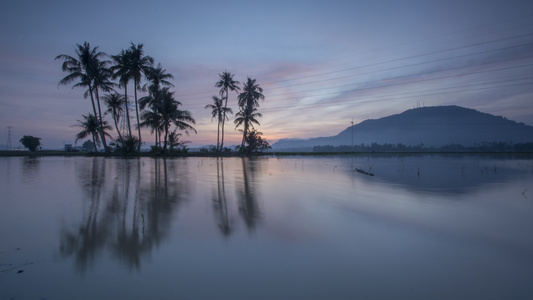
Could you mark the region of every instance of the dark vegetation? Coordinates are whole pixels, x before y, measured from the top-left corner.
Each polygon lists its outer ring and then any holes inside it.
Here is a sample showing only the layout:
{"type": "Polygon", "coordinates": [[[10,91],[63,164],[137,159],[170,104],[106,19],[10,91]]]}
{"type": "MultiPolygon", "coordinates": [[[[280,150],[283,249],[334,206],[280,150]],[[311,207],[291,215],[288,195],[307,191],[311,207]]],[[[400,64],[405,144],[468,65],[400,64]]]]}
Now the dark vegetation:
{"type": "MultiPolygon", "coordinates": [[[[154,144],[151,148],[149,155],[182,155],[188,152],[187,144],[191,142],[182,140],[182,130],[187,136],[191,132],[196,133],[195,120],[188,110],[181,109],[182,103],[175,99],[174,94],[170,89],[175,86],[168,80],[175,78],[160,65],[154,66],[154,59],[144,53],[143,44],[131,44],[129,48],[116,55],[109,55],[86,42],[82,45],[76,44],[74,56],[64,54],[56,56],[56,60],[62,60],[62,70],[68,74],[60,81],[59,85],[73,84],[73,88],[78,87],[86,89],[83,96],[91,100],[92,112],[82,116],[77,125],[81,130],[76,136],[76,142],[81,139],[90,138],[93,146],[91,151],[97,152],[100,146],[106,154],[127,155],[139,155],[143,141],[140,128],[148,128],[155,137],[154,144]],[[131,125],[130,110],[134,110],[136,123],[131,125]],[[111,116],[113,127],[103,117],[107,114],[111,116]],[[133,85],[133,103],[127,94],[133,85]],[[148,94],[139,98],[138,91],[148,94]],[[112,137],[110,133],[114,129],[116,137],[112,137]],[[108,107],[102,108],[101,101],[108,107]],[[137,129],[136,136],[132,128],[137,129]],[[141,86],[143,79],[146,83],[141,86]]],[[[270,148],[268,142],[261,137],[262,133],[254,129],[254,124],[259,125],[258,118],[262,116],[258,111],[259,100],[264,100],[263,90],[253,78],[248,78],[242,89],[242,93],[238,94],[238,111],[235,116],[234,124],[242,133],[242,142],[238,149],[240,154],[248,154],[260,152],[270,148]]],[[[223,72],[215,86],[220,88],[219,97],[213,95],[213,103],[205,107],[212,110],[213,119],[217,120],[218,131],[217,136],[217,146],[210,152],[220,154],[229,152],[224,147],[224,130],[228,115],[234,113],[228,105],[229,93],[240,91],[239,82],[233,79],[234,74],[223,72]]]]}
{"type": "Polygon", "coordinates": [[[41,141],[40,143],[41,138],[25,135],[20,139],[20,143],[24,145],[23,146],[29,150],[29,151],[34,152],[41,146],[41,141]]]}
{"type": "Polygon", "coordinates": [[[368,153],[371,152],[417,153],[422,153],[433,152],[444,153],[481,152],[495,152],[499,153],[504,152],[533,152],[533,143],[521,143],[515,144],[500,142],[487,142],[468,147],[458,144],[451,144],[440,147],[424,147],[423,144],[415,146],[407,146],[400,143],[398,144],[381,144],[373,143],[369,145],[347,146],[332,146],[328,145],[324,146],[316,146],[311,149],[315,153],[322,153],[333,152],[337,153],[360,152],[368,153]]]}

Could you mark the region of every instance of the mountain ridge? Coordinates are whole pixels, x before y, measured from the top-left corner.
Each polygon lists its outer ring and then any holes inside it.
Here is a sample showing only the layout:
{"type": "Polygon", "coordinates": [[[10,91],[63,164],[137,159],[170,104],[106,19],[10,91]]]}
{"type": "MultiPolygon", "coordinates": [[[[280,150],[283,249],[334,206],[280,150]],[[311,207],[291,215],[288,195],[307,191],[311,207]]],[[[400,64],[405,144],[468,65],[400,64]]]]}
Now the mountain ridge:
{"type": "Polygon", "coordinates": [[[473,146],[477,144],[488,142],[524,143],[533,142],[533,126],[527,125],[510,120],[502,116],[497,116],[468,108],[453,105],[451,106],[435,106],[415,108],[396,114],[377,119],[369,119],[348,127],[335,136],[304,139],[282,139],[272,145],[272,150],[311,148],[315,146],[331,146],[352,145],[352,133],[354,145],[369,145],[373,143],[384,144],[403,144],[407,146],[423,145],[427,147],[440,147],[452,144],[460,144],[464,146],[473,146]]]}

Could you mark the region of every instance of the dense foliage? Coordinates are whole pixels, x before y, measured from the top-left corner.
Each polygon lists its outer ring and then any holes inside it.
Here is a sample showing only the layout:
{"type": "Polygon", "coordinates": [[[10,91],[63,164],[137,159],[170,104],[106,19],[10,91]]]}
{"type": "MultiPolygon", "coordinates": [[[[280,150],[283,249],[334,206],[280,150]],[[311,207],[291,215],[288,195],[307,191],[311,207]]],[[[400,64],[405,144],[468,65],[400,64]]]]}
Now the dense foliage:
{"type": "Polygon", "coordinates": [[[31,152],[35,152],[41,145],[41,141],[40,143],[41,138],[25,135],[20,139],[20,143],[31,152]]]}
{"type": "MultiPolygon", "coordinates": [[[[56,56],[56,60],[62,60],[62,70],[68,74],[60,81],[60,85],[74,83],[73,87],[80,87],[88,89],[83,94],[85,98],[90,97],[93,112],[82,116],[84,120],[78,122],[82,130],[76,135],[76,141],[91,136],[93,151],[98,152],[98,146],[102,145],[106,152],[114,151],[125,154],[139,152],[142,144],[141,127],[148,128],[156,138],[150,152],[154,154],[164,154],[174,152],[187,152],[186,144],[191,143],[180,139],[182,135],[178,130],[188,134],[196,131],[192,125],[196,123],[189,111],[180,109],[182,103],[175,99],[170,88],[175,86],[167,80],[175,78],[159,64],[155,67],[153,58],[144,53],[143,44],[131,44],[129,48],[116,55],[109,55],[86,42],[82,45],[76,44],[74,56],[64,54],[56,56]],[[133,135],[130,117],[130,100],[128,96],[128,87],[131,82],[133,86],[137,136],[133,135]],[[107,113],[111,116],[117,136],[108,146],[107,139],[112,137],[108,132],[113,128],[103,119],[107,113]],[[107,108],[102,115],[100,101],[101,97],[107,108]],[[138,90],[148,94],[143,97],[138,98],[138,90]],[[142,79],[147,80],[141,89],[142,79]],[[124,90],[122,95],[116,88],[124,90]],[[102,98],[99,93],[105,93],[102,98]]],[[[226,71],[219,75],[219,81],[214,84],[219,90],[220,97],[212,96],[213,104],[206,105],[205,109],[211,109],[212,119],[217,119],[217,143],[213,150],[218,153],[231,151],[224,147],[224,133],[225,123],[233,112],[228,103],[230,91],[238,93],[237,102],[239,109],[235,116],[234,123],[242,134],[241,144],[238,148],[241,153],[252,153],[271,148],[268,142],[261,137],[262,133],[257,131],[254,126],[260,124],[258,120],[263,115],[258,112],[259,100],[264,100],[263,90],[255,80],[248,77],[241,90],[239,81],[234,80],[234,74],[226,71]]]]}
{"type": "Polygon", "coordinates": [[[102,145],[106,152],[115,151],[128,154],[139,151],[143,142],[140,129],[144,127],[150,128],[155,137],[155,147],[165,153],[170,145],[170,150],[183,149],[185,142],[179,141],[177,130],[183,130],[187,133],[197,131],[191,126],[196,123],[189,111],[179,109],[181,103],[175,99],[169,88],[174,86],[167,80],[174,77],[159,64],[154,68],[154,58],[144,54],[143,44],[131,44],[128,49],[122,50],[119,54],[110,56],[86,42],[82,45],[76,45],[74,56],[62,54],[55,58],[63,61],[62,70],[68,74],[60,81],[60,85],[74,83],[73,87],[80,87],[87,88],[84,94],[85,99],[90,96],[93,113],[83,116],[84,120],[79,122],[78,126],[82,127],[82,131],[77,134],[77,140],[91,136],[94,146],[94,151],[98,151],[97,146],[102,145]],[[109,147],[106,138],[111,138],[108,132],[111,128],[104,119],[100,103],[100,92],[107,93],[101,97],[108,108],[104,112],[111,115],[117,136],[109,147]],[[128,96],[128,83],[133,83],[137,136],[132,134],[132,126],[130,120],[130,100],[128,96]],[[137,91],[148,92],[148,96],[139,99],[137,91]],[[115,88],[122,88],[125,94],[120,94],[115,88]],[[143,77],[147,81],[141,89],[141,83],[143,77]]]}

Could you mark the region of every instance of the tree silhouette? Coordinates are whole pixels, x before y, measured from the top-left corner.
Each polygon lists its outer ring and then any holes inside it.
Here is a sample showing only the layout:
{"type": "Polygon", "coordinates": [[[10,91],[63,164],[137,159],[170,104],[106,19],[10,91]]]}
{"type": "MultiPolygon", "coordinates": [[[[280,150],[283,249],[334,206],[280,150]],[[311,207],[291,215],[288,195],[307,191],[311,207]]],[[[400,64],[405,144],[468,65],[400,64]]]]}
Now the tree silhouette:
{"type": "Polygon", "coordinates": [[[139,126],[151,128],[151,134],[155,133],[155,146],[160,147],[160,135],[163,131],[160,114],[157,113],[157,107],[162,101],[163,94],[161,89],[164,87],[171,87],[175,86],[166,79],[174,78],[172,74],[166,73],[166,69],[163,69],[160,63],[154,68],[152,67],[147,69],[145,74],[146,78],[149,82],[143,86],[143,91],[147,91],[149,92],[148,96],[143,97],[139,99],[139,107],[142,112],[147,106],[152,110],[141,116],[142,121],[139,126]]]}
{"type": "Polygon", "coordinates": [[[161,90],[161,102],[159,102],[153,106],[151,111],[144,111],[142,118],[145,122],[141,123],[141,126],[151,124],[158,127],[153,130],[162,130],[163,134],[163,151],[166,151],[170,127],[173,125],[179,130],[185,130],[186,134],[190,130],[196,133],[196,131],[190,124],[195,124],[195,121],[188,110],[180,110],[179,107],[181,103],[175,100],[172,92],[169,91],[167,87],[161,90]]]}
{"type": "Polygon", "coordinates": [[[247,147],[242,150],[248,153],[259,152],[271,148],[269,144],[266,140],[261,137],[262,133],[254,129],[253,129],[248,132],[246,139],[247,147]]]}
{"type": "Polygon", "coordinates": [[[174,87],[174,85],[166,79],[172,79],[174,78],[172,74],[166,72],[166,69],[163,69],[160,63],[155,68],[153,67],[147,69],[145,74],[146,78],[151,84],[146,83],[143,87],[143,91],[148,91],[151,95],[157,92],[163,87],[174,87]]]}
{"type": "Polygon", "coordinates": [[[160,147],[161,140],[160,136],[163,132],[162,121],[162,117],[157,111],[157,104],[149,111],[144,111],[141,116],[141,120],[140,126],[143,127],[150,128],[152,134],[155,133],[155,146],[160,147]]]}
{"type": "MultiPolygon", "coordinates": [[[[214,86],[220,88],[220,94],[225,100],[224,106],[224,110],[226,110],[228,101],[229,91],[234,91],[236,92],[241,89],[238,87],[239,81],[233,80],[234,74],[226,71],[219,75],[220,80],[214,86]]],[[[222,119],[221,132],[222,132],[221,137],[221,141],[219,151],[223,150],[224,138],[224,128],[226,117],[225,111],[222,119]]]]}
{"type": "Polygon", "coordinates": [[[216,97],[218,96],[213,96],[212,98],[213,100],[213,104],[209,104],[205,106],[205,109],[211,109],[212,119],[217,118],[217,145],[216,147],[217,151],[221,151],[220,144],[220,131],[222,124],[224,120],[229,120],[229,119],[226,114],[229,113],[233,113],[232,109],[227,107],[223,107],[223,99],[216,97]]]}
{"type": "Polygon", "coordinates": [[[245,145],[249,130],[253,128],[253,124],[260,125],[257,119],[258,117],[262,117],[262,114],[257,112],[257,107],[259,107],[259,100],[264,100],[263,89],[257,84],[255,79],[248,77],[246,82],[243,87],[243,92],[238,95],[238,102],[240,110],[236,115],[235,123],[236,127],[243,125],[243,135],[240,149],[243,150],[245,145]]]}
{"type": "MultiPolygon", "coordinates": [[[[77,80],[80,80],[72,87],[88,87],[88,90],[84,94],[84,98],[90,96],[93,110],[94,116],[99,116],[99,120],[102,121],[102,116],[97,111],[94,98],[94,93],[97,93],[98,88],[107,88],[106,81],[105,61],[101,61],[107,54],[98,51],[98,47],[91,48],[89,42],[84,42],[83,45],[76,44],[76,57],[63,54],[59,55],[55,58],[56,60],[61,59],[64,61],[62,65],[62,71],[70,73],[59,82],[59,85],[66,85],[77,80]]],[[[105,137],[101,123],[98,127],[101,140],[105,142],[105,137]]]]}
{"type": "MultiPolygon", "coordinates": [[[[93,80],[93,88],[95,93],[97,106],[98,106],[98,116],[100,127],[103,133],[103,116],[101,110],[99,92],[97,91],[101,90],[107,93],[113,91],[113,88],[116,84],[108,80],[112,77],[112,71],[107,67],[110,63],[110,61],[99,61],[95,70],[93,80]]],[[[106,140],[106,134],[101,135],[103,145],[105,150],[108,151],[106,140]]]]}
{"type": "Polygon", "coordinates": [[[113,72],[113,79],[119,79],[119,87],[123,87],[124,89],[125,106],[127,123],[128,129],[128,135],[132,137],[128,104],[127,87],[128,83],[131,79],[131,75],[129,71],[129,52],[122,50],[120,54],[111,56],[112,60],[113,60],[114,64],[111,68],[113,72]]]}
{"type": "Polygon", "coordinates": [[[250,128],[254,128],[253,124],[261,125],[257,119],[258,117],[262,117],[262,114],[257,112],[257,108],[250,106],[245,107],[241,107],[241,110],[236,114],[236,118],[234,121],[236,127],[243,126],[242,130],[243,134],[242,140],[240,148],[244,150],[246,139],[247,134],[250,128]]]}
{"type": "Polygon", "coordinates": [[[251,79],[253,78],[248,77],[246,82],[243,88],[243,92],[238,95],[238,105],[241,107],[249,106],[254,107],[259,107],[259,100],[264,100],[265,96],[263,94],[263,89],[256,83],[256,79],[251,79]]]}
{"type": "Polygon", "coordinates": [[[141,88],[140,85],[141,77],[144,73],[145,77],[152,67],[154,61],[152,57],[144,55],[143,44],[133,44],[132,42],[130,48],[128,49],[130,57],[129,64],[129,71],[134,82],[134,92],[135,104],[138,132],[139,143],[138,147],[138,151],[140,150],[140,146],[142,142],[140,127],[139,108],[138,103],[137,90],[141,88]]]}
{"type": "Polygon", "coordinates": [[[118,127],[118,123],[120,120],[120,115],[121,115],[124,108],[125,100],[124,96],[119,94],[115,92],[116,93],[105,95],[103,99],[108,108],[105,113],[110,113],[114,122],[115,128],[118,134],[120,142],[124,142],[120,131],[118,127]]]}
{"type": "Polygon", "coordinates": [[[30,136],[29,136],[26,135],[22,137],[19,142],[26,148],[28,148],[29,151],[34,152],[41,146],[41,141],[40,143],[41,138],[30,136]]]}
{"type": "MultiPolygon", "coordinates": [[[[76,142],[81,139],[83,139],[90,135],[92,138],[95,146],[94,149],[97,153],[97,146],[101,144],[99,136],[99,123],[97,118],[94,115],[90,114],[88,116],[82,115],[84,121],[78,120],[78,124],[73,126],[81,127],[82,129],[76,136],[76,142]]],[[[105,120],[101,123],[104,134],[110,137],[110,135],[105,131],[111,129],[111,125],[110,127],[105,120]]]]}

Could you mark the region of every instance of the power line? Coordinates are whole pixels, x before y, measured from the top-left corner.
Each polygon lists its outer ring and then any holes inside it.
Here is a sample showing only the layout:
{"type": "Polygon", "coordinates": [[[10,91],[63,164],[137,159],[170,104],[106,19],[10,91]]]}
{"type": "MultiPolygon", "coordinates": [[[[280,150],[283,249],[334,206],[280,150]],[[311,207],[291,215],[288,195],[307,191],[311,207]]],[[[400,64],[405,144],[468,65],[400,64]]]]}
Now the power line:
{"type": "MultiPolygon", "coordinates": [[[[471,53],[459,55],[427,61],[392,67],[369,71],[361,73],[353,74],[330,78],[312,81],[302,82],[293,84],[270,88],[269,91],[294,87],[298,86],[313,85],[331,81],[336,81],[344,79],[383,72],[424,65],[458,59],[462,58],[475,57],[482,55],[492,54],[508,50],[515,50],[521,48],[533,46],[533,43],[522,44],[514,45],[471,53]]],[[[492,61],[488,63],[480,63],[476,65],[469,65],[449,68],[447,69],[440,69],[437,71],[441,72],[477,66],[503,62],[507,61],[518,60],[533,57],[531,56],[523,56],[521,57],[496,61],[492,61]]],[[[369,64],[362,66],[360,68],[385,64],[385,62],[378,62],[380,63],[369,64]]],[[[194,100],[199,98],[182,99],[182,101],[194,100]]],[[[417,75],[432,73],[436,71],[429,71],[431,72],[419,73],[417,75]]],[[[326,88],[331,89],[340,87],[342,86],[335,86],[331,87],[326,88]]],[[[389,61],[391,62],[399,61],[404,59],[397,59],[394,60],[389,61]]],[[[332,74],[332,72],[328,72],[326,73],[322,73],[323,75],[332,74]]],[[[304,90],[305,91],[297,91],[301,93],[309,92],[304,90]]],[[[533,33],[529,33],[528,36],[533,36],[533,33]]],[[[347,86],[356,83],[351,83],[343,86],[347,86]]],[[[358,68],[350,68],[354,70],[358,68]]]]}
{"type": "MultiPolygon", "coordinates": [[[[355,86],[366,83],[369,87],[356,88],[347,90],[336,91],[328,93],[314,94],[309,95],[306,97],[319,96],[325,96],[339,94],[348,92],[353,93],[393,87],[403,86],[441,80],[457,78],[468,76],[491,73],[522,68],[526,68],[533,67],[533,63],[514,66],[502,67],[490,69],[478,70],[437,77],[412,80],[406,83],[402,82],[378,85],[371,86],[371,82],[359,82],[346,85],[344,86],[355,86]]],[[[484,64],[469,66],[472,67],[478,67],[480,66],[487,67],[493,64],[498,64],[503,62],[516,61],[525,58],[520,58],[512,59],[501,61],[497,61],[490,64],[484,64]]],[[[275,99],[271,99],[268,103],[303,98],[300,96],[296,96],[294,97],[287,97],[275,99]]],[[[500,79],[495,81],[481,83],[484,84],[494,84],[502,82],[507,82],[510,80],[504,80],[500,79]]],[[[455,68],[445,69],[441,72],[445,72],[464,69],[464,67],[457,67],[455,68]]],[[[331,101],[320,103],[320,105],[328,105],[335,102],[330,100],[331,101]]],[[[523,77],[519,77],[512,80],[522,80],[527,79],[530,77],[521,78],[523,77]]],[[[430,73],[419,73],[418,76],[422,76],[430,73]]],[[[344,98],[336,101],[345,101],[344,98]]],[[[265,108],[270,110],[276,108],[265,108]]],[[[533,56],[524,57],[529,58],[533,56]]],[[[504,85],[499,87],[505,87],[504,85]]],[[[432,89],[427,91],[434,90],[432,89]]]]}
{"type": "MultiPolygon", "coordinates": [[[[417,54],[390,60],[355,66],[338,70],[328,71],[306,76],[300,76],[296,78],[292,78],[262,83],[263,86],[268,85],[279,84],[291,80],[298,80],[315,77],[323,76],[355,70],[398,62],[418,58],[441,54],[448,52],[462,50],[482,46],[487,46],[496,43],[521,38],[533,36],[533,32],[528,32],[526,33],[489,40],[487,40],[471,44],[452,47],[446,49],[417,54]]],[[[493,52],[507,50],[519,47],[523,47],[532,45],[532,43],[525,43],[527,44],[522,44],[493,49],[467,54],[445,58],[419,63],[390,68],[383,69],[379,71],[384,71],[418,65],[425,64],[471,56],[475,55],[486,54],[493,52]]],[[[198,92],[200,93],[178,94],[175,96],[186,100],[190,100],[204,98],[202,97],[193,97],[211,94],[213,92],[198,92]]],[[[322,80],[314,81],[280,86],[284,88],[321,82],[322,80]]],[[[356,75],[350,75],[332,78],[326,80],[334,80],[341,79],[353,76],[358,76],[368,74],[368,72],[356,75]]],[[[376,73],[377,71],[372,71],[372,73],[376,73]]]]}
{"type": "MultiPolygon", "coordinates": [[[[267,81],[262,83],[262,86],[280,83],[289,80],[299,80],[303,78],[322,76],[332,73],[347,71],[351,69],[354,69],[366,67],[374,65],[383,64],[414,58],[431,55],[444,52],[457,50],[461,48],[465,48],[493,43],[526,36],[533,34],[530,31],[529,33],[485,41],[458,47],[424,53],[387,61],[380,62],[369,65],[357,66],[350,68],[325,72],[308,76],[300,76],[303,74],[309,73],[314,71],[303,72],[296,78],[290,78],[282,80],[267,81]]],[[[532,20],[533,15],[528,15],[504,20],[467,29],[460,30],[431,37],[424,38],[390,47],[384,49],[394,49],[401,46],[419,43],[424,41],[428,41],[447,36],[455,35],[461,33],[487,28],[496,25],[505,24],[520,20],[532,20]]],[[[202,99],[203,97],[190,98],[190,96],[200,96],[213,94],[213,92],[199,92],[197,93],[176,94],[176,97],[181,98],[186,98],[183,100],[202,99]]],[[[533,25],[533,24],[526,24],[505,29],[498,31],[486,31],[476,36],[490,35],[504,31],[515,30],[533,25]]],[[[442,42],[447,44],[467,39],[469,42],[473,37],[468,38],[462,38],[458,40],[442,42]]],[[[382,49],[377,49],[368,52],[374,53],[382,49]]],[[[362,53],[345,56],[349,57],[362,54],[362,53]]],[[[324,61],[316,64],[319,65],[323,65],[324,61]]],[[[340,60],[338,58],[330,60],[331,61],[340,60]]],[[[343,64],[344,67],[347,64],[343,64]]]]}

